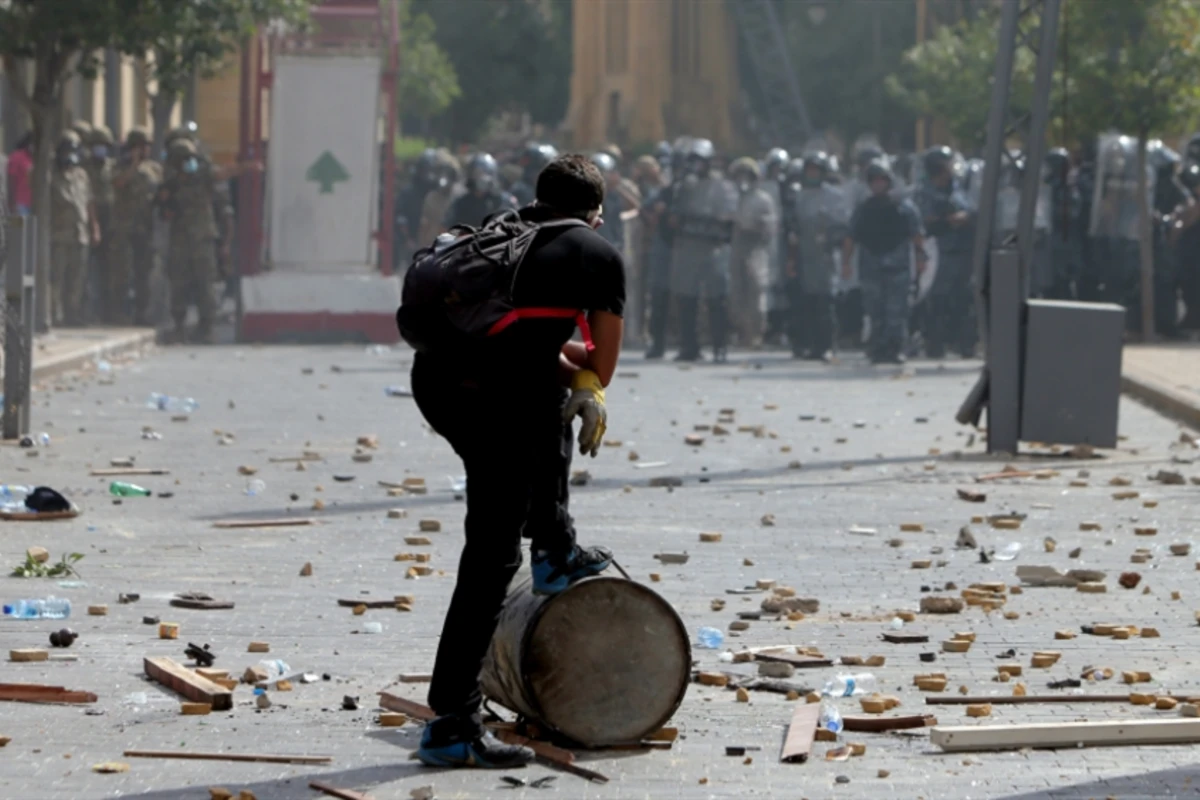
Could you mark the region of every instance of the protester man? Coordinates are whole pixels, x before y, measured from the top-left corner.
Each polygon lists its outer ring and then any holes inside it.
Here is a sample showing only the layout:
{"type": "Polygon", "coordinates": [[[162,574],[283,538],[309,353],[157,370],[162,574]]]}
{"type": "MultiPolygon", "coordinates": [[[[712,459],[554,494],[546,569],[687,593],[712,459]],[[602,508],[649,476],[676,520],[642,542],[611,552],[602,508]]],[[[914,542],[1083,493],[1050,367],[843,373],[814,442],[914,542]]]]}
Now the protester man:
{"type": "MultiPolygon", "coordinates": [[[[579,548],[567,506],[573,417],[581,416],[580,453],[596,455],[605,429],[604,390],[615,372],[623,331],[625,279],[622,257],[594,229],[600,225],[605,191],[601,172],[583,155],[564,155],[551,162],[538,177],[535,203],[518,212],[524,222],[540,226],[513,277],[506,272],[500,280],[516,312],[530,312],[476,350],[453,345],[448,333],[441,351],[437,337],[415,355],[411,374],[414,399],[427,422],[463,459],[467,480],[466,539],[435,662],[429,700],[438,717],[425,728],[416,757],[429,766],[502,768],[527,764],[534,755],[526,748],[500,744],[481,726],[479,675],[512,577],[521,564],[521,536],[531,538],[533,590],[544,595],[560,592],[575,580],[597,574],[610,566],[613,555],[603,548],[579,548]],[[585,343],[570,342],[579,315],[586,313],[585,343]],[[566,315],[546,315],[557,308],[566,315]]],[[[425,274],[420,265],[413,265],[408,280],[425,274]]]]}

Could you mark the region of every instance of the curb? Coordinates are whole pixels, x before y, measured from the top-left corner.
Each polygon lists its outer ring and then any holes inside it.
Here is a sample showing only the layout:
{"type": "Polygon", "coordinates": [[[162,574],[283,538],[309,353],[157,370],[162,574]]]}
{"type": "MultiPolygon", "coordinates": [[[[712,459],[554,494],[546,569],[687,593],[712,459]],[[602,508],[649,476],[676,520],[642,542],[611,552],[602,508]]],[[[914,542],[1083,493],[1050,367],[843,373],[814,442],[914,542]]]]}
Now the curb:
{"type": "Polygon", "coordinates": [[[100,342],[82,345],[79,349],[47,359],[40,359],[35,356],[31,377],[32,381],[45,380],[82,367],[101,358],[110,358],[140,349],[156,342],[157,332],[151,328],[134,333],[106,339],[100,342]]]}
{"type": "Polygon", "coordinates": [[[1136,370],[1125,369],[1121,375],[1121,391],[1141,401],[1167,417],[1195,428],[1200,428],[1200,401],[1161,382],[1139,374],[1136,370]]]}

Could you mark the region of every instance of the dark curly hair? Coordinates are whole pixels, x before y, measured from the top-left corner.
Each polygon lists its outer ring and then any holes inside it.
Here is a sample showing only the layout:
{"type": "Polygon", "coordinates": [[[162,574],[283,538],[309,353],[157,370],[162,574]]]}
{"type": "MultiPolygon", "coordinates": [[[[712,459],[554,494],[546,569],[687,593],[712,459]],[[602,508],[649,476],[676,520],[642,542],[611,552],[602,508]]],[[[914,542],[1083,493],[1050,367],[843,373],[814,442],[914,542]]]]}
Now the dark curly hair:
{"type": "Polygon", "coordinates": [[[562,214],[584,218],[593,211],[602,207],[605,193],[605,184],[602,174],[589,157],[579,154],[565,154],[554,159],[538,175],[536,189],[536,198],[539,204],[547,206],[562,214]]]}

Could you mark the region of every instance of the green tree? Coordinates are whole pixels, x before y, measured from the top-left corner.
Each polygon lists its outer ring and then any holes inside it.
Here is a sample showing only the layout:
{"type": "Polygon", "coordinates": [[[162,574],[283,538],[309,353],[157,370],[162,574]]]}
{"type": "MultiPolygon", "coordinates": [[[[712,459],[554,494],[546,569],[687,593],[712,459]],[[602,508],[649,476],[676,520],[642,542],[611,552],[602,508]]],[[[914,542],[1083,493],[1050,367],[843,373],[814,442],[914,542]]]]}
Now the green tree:
{"type": "Polygon", "coordinates": [[[1070,109],[1076,123],[1088,137],[1110,128],[1137,136],[1138,196],[1140,200],[1139,226],[1141,253],[1141,300],[1143,337],[1148,341],[1154,337],[1154,274],[1153,241],[1148,199],[1147,142],[1153,135],[1177,131],[1200,115],[1200,6],[1193,0],[1086,0],[1067,3],[1066,18],[1070,49],[1070,109]]]}
{"type": "Polygon", "coordinates": [[[434,40],[453,63],[461,90],[460,96],[433,122],[433,130],[442,138],[457,143],[476,141],[492,118],[504,113],[528,113],[534,123],[556,124],[566,111],[571,69],[571,3],[555,0],[412,0],[413,14],[426,14],[435,24],[434,40]]]}
{"type": "Polygon", "coordinates": [[[401,116],[415,117],[425,123],[445,111],[462,93],[454,65],[436,41],[436,24],[427,13],[413,13],[411,0],[400,0],[400,23],[402,60],[399,81],[399,104],[401,116]]]}
{"type": "Polygon", "coordinates": [[[131,16],[139,17],[150,12],[148,0],[10,0],[0,3],[0,57],[13,94],[28,113],[32,126],[34,146],[33,188],[34,213],[39,221],[38,264],[37,280],[41,299],[37,309],[37,328],[47,330],[50,321],[49,264],[49,185],[51,161],[57,138],[62,127],[63,92],[67,80],[76,73],[91,77],[96,74],[99,53],[114,43],[131,16]]]}
{"type": "Polygon", "coordinates": [[[139,6],[140,16],[130,20],[121,30],[120,46],[126,52],[145,57],[149,66],[147,73],[147,91],[150,97],[156,149],[162,144],[172,111],[188,85],[197,77],[210,77],[221,69],[230,55],[238,51],[243,42],[261,26],[269,22],[291,25],[302,24],[306,19],[312,0],[161,0],[139,6]]]}

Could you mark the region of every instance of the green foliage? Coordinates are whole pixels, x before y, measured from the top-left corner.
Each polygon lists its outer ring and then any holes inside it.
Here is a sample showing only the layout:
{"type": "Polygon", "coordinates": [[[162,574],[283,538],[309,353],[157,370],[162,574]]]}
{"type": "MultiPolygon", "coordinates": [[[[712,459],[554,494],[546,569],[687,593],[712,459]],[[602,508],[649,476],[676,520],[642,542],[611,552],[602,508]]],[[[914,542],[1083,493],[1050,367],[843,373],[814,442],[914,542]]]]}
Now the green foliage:
{"type": "Polygon", "coordinates": [[[76,553],[64,554],[56,564],[38,562],[31,554],[26,553],[26,558],[13,569],[11,576],[16,577],[47,577],[80,576],[74,565],[84,558],[84,554],[76,553]]]}
{"type": "Polygon", "coordinates": [[[557,0],[411,0],[412,14],[426,14],[435,24],[434,41],[446,53],[455,70],[461,93],[433,123],[432,128],[441,138],[456,142],[475,141],[491,119],[504,112],[528,113],[535,123],[557,124],[565,112],[568,99],[571,68],[571,2],[557,0]]]}
{"type": "Polygon", "coordinates": [[[139,14],[129,18],[119,31],[119,46],[125,52],[139,56],[152,55],[153,66],[149,76],[157,81],[159,93],[174,98],[181,93],[194,73],[206,78],[219,71],[228,55],[236,51],[245,38],[252,35],[258,27],[272,21],[294,25],[306,21],[311,0],[158,0],[158,2],[132,2],[139,14]]]}
{"type": "Polygon", "coordinates": [[[394,144],[394,150],[397,161],[402,162],[406,162],[415,159],[425,150],[436,145],[422,138],[404,137],[397,137],[394,144]]]}
{"type": "Polygon", "coordinates": [[[1070,108],[1080,130],[1089,136],[1112,128],[1145,137],[1153,133],[1170,133],[1195,120],[1200,111],[1200,6],[1193,0],[1088,0],[1068,2],[1065,19],[1069,52],[1070,108]]]}
{"type": "Polygon", "coordinates": [[[456,69],[435,39],[436,25],[427,13],[413,13],[411,0],[400,0],[401,62],[399,85],[399,99],[400,113],[427,120],[445,111],[461,94],[456,69]]]}

